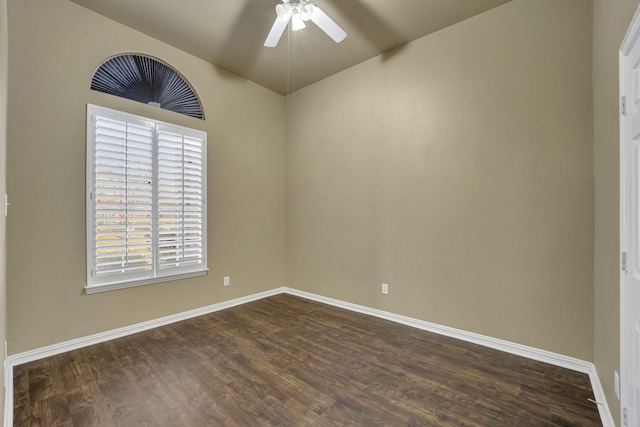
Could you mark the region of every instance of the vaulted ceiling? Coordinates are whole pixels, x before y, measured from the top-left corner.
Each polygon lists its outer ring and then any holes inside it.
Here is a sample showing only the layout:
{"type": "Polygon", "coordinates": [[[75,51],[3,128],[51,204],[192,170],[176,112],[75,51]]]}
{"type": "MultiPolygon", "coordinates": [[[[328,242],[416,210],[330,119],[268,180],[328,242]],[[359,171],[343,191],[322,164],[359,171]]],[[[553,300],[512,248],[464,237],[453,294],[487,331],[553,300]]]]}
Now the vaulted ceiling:
{"type": "Polygon", "coordinates": [[[76,3],[178,48],[281,94],[292,92],[366,60],[384,53],[382,60],[400,50],[402,45],[501,5],[512,0],[315,0],[316,4],[347,32],[347,38],[338,45],[316,26],[309,22],[305,29],[296,32],[286,31],[276,48],[263,47],[263,43],[274,21],[276,0],[71,0],[76,3]]]}

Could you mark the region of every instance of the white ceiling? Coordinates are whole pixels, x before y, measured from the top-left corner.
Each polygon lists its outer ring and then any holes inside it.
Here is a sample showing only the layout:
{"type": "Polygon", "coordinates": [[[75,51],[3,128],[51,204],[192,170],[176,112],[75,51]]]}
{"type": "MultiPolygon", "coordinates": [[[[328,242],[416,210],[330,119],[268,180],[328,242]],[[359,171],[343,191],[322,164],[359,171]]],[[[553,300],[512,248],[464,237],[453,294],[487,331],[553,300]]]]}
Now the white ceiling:
{"type": "Polygon", "coordinates": [[[512,0],[315,0],[316,4],[347,32],[348,37],[338,45],[312,23],[307,23],[307,28],[297,32],[286,32],[276,48],[265,48],[263,43],[274,21],[276,0],[71,0],[76,3],[167,43],[279,93],[284,94],[292,92],[382,53],[393,54],[392,49],[503,4],[512,0]]]}

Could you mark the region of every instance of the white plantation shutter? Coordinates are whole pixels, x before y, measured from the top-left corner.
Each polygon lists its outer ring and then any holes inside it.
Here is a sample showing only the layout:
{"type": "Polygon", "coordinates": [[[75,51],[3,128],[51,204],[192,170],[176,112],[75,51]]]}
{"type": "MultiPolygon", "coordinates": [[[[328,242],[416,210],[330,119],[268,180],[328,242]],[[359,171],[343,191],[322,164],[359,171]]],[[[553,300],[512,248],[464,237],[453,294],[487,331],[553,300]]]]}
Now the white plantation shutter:
{"type": "Polygon", "coordinates": [[[94,212],[95,230],[95,268],[94,275],[98,278],[152,270],[153,261],[152,239],[153,209],[152,192],[153,166],[153,126],[113,120],[103,117],[95,117],[95,153],[94,157],[95,177],[94,191],[95,207],[94,212]]]}
{"type": "Polygon", "coordinates": [[[158,249],[158,265],[159,269],[184,267],[201,264],[203,260],[203,203],[204,199],[202,174],[203,170],[203,140],[196,136],[174,132],[161,126],[158,131],[158,249]]]}
{"type": "Polygon", "coordinates": [[[100,107],[88,106],[88,213],[87,217],[88,255],[88,277],[87,292],[94,292],[96,288],[118,288],[195,275],[206,271],[206,207],[205,198],[206,176],[206,133],[158,122],[100,107]]]}

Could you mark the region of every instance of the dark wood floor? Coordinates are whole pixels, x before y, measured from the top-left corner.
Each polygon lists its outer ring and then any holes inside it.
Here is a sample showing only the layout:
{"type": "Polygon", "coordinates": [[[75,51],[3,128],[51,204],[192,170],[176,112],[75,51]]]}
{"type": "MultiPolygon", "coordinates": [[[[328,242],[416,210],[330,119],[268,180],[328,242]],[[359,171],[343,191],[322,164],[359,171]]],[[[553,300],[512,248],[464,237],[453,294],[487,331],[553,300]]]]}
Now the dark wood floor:
{"type": "Polygon", "coordinates": [[[23,365],[14,368],[14,426],[383,426],[601,426],[596,405],[586,400],[593,397],[588,376],[519,357],[287,295],[279,295],[248,304],[23,365]]]}

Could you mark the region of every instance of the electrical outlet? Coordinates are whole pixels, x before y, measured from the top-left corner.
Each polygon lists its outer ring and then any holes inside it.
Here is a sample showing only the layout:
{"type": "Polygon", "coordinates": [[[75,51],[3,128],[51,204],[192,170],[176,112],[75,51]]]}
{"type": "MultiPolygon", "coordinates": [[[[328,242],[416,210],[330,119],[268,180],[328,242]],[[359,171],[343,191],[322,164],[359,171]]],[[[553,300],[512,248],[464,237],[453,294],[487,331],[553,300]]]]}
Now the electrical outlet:
{"type": "Polygon", "coordinates": [[[388,284],[384,283],[383,282],[381,288],[382,294],[387,295],[389,293],[388,284]]]}
{"type": "Polygon", "coordinates": [[[224,286],[229,286],[230,284],[230,278],[229,276],[225,276],[224,279],[224,286]]]}
{"type": "Polygon", "coordinates": [[[620,397],[620,377],[617,371],[614,371],[614,388],[616,396],[618,399],[619,401],[620,397]]]}

